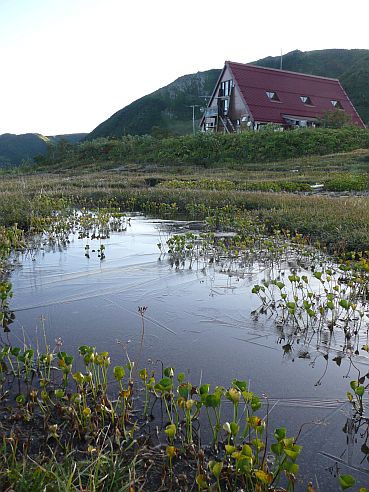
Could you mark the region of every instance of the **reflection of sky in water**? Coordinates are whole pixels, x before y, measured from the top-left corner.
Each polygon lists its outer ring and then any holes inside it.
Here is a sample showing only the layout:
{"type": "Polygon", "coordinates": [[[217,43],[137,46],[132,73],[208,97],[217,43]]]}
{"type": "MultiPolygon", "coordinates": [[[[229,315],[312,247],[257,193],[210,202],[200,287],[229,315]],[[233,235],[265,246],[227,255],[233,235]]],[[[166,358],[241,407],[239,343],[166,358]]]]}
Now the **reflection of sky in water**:
{"type": "MultiPolygon", "coordinates": [[[[39,340],[43,322],[50,345],[59,335],[64,341],[64,350],[75,351],[81,344],[90,344],[111,353],[113,364],[120,363],[126,344],[131,358],[138,355],[141,329],[137,306],[148,306],[145,317],[145,341],[140,366],[146,365],[149,358],[188,372],[193,383],[201,381],[227,385],[234,377],[250,380],[251,389],[270,398],[271,426],[286,426],[290,434],[297,433],[302,423],[315,422],[304,427],[301,440],[305,450],[300,460],[303,470],[313,470],[312,481],[323,490],[337,490],[336,482],[325,469],[334,466],[338,457],[340,473],[350,473],[362,479],[362,485],[369,481],[363,470],[369,470],[368,462],[360,452],[360,446],[342,431],[350,411],[344,402],[349,383],[357,374],[352,367],[348,379],[349,361],[344,359],[339,367],[332,359],[339,354],[343,340],[337,335],[327,361],[323,356],[325,340],[314,337],[308,346],[304,339],[291,343],[291,351],[285,354],[282,348],[286,341],[281,341],[272,319],[267,316],[252,317],[250,313],[258,307],[259,299],[251,293],[251,287],[265,277],[265,272],[239,279],[211,270],[174,270],[166,259],[159,260],[158,242],[165,239],[165,233],[158,233],[157,223],[136,217],[126,232],[112,234],[110,239],[104,240],[106,258],[102,263],[97,256],[99,241],[90,241],[90,260],[84,256],[86,240],[72,239],[68,249],[38,252],[33,260],[29,255],[23,259],[22,267],[14,271],[12,279],[15,294],[11,304],[16,313],[11,336],[33,341],[37,330],[39,340]]],[[[358,360],[355,364],[366,374],[365,360],[358,360]]]]}

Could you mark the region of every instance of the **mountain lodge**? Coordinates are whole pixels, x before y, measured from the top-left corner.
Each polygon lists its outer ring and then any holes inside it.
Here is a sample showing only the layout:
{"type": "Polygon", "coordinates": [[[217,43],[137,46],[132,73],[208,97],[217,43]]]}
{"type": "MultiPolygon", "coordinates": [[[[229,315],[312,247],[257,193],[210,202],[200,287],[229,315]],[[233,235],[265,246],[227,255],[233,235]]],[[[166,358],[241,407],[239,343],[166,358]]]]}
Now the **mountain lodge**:
{"type": "Polygon", "coordinates": [[[282,129],[319,126],[319,121],[325,112],[336,110],[345,112],[352,119],[352,123],[361,127],[365,126],[338,79],[329,78],[257,66],[226,61],[209,102],[200,123],[201,130],[205,132],[218,132],[229,133],[238,132],[244,129],[257,130],[262,126],[271,123],[276,124],[282,129]]]}

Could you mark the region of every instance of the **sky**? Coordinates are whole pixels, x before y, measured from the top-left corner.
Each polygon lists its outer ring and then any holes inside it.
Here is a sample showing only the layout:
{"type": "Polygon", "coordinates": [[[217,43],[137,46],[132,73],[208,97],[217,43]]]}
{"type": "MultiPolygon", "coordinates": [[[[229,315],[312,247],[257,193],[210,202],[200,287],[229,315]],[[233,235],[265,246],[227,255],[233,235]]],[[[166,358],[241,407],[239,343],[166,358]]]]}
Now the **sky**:
{"type": "Polygon", "coordinates": [[[325,0],[294,1],[204,0],[0,0],[0,134],[33,132],[50,135],[91,131],[114,113],[131,102],[168,84],[180,76],[223,66],[225,60],[248,63],[267,56],[276,56],[297,49],[304,51],[333,48],[369,49],[367,22],[369,11],[369,0],[355,0],[348,2],[325,0]]]}

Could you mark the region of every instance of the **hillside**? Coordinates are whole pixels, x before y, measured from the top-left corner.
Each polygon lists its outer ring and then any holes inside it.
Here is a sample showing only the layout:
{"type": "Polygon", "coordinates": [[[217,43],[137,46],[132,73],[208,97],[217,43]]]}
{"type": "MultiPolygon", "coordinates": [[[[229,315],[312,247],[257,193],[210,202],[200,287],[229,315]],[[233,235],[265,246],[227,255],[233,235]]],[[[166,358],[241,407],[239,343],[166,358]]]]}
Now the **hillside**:
{"type": "MultiPolygon", "coordinates": [[[[192,110],[189,106],[194,104],[202,106],[206,103],[203,97],[210,94],[220,73],[220,69],[215,69],[204,72],[182,76],[169,85],[139,99],[115,113],[109,119],[102,123],[88,135],[88,139],[110,136],[118,137],[129,134],[141,135],[151,133],[153,127],[158,127],[164,131],[166,130],[172,133],[185,134],[192,132],[192,110]]],[[[199,119],[201,112],[196,107],[196,118],[199,119]]]]}
{"type": "Polygon", "coordinates": [[[369,83],[368,85],[369,77],[369,53],[366,56],[357,62],[341,76],[341,80],[342,84],[347,92],[350,96],[353,103],[366,124],[369,125],[369,83]]]}
{"type": "MultiPolygon", "coordinates": [[[[220,73],[220,69],[213,69],[208,71],[182,76],[169,85],[158,90],[135,101],[117,112],[92,131],[87,138],[91,139],[110,136],[119,137],[128,134],[135,134],[140,135],[152,133],[153,127],[159,127],[162,133],[183,134],[192,132],[192,110],[189,106],[193,104],[199,105],[195,114],[197,124],[201,116],[200,107],[205,105],[205,96],[210,95],[220,73]]],[[[305,52],[295,50],[283,56],[283,69],[293,71],[336,78],[340,78],[344,87],[364,120],[369,121],[369,87],[367,83],[369,70],[369,50],[358,50],[330,49],[305,52]]],[[[274,68],[280,68],[280,57],[268,57],[251,63],[262,66],[274,68]]]]}
{"type": "Polygon", "coordinates": [[[55,145],[59,142],[66,141],[71,144],[76,143],[83,139],[87,135],[84,133],[49,136],[44,136],[40,134],[32,133],[18,135],[8,133],[0,135],[0,168],[17,166],[25,161],[32,160],[35,155],[42,155],[46,153],[49,145],[55,145]]]}

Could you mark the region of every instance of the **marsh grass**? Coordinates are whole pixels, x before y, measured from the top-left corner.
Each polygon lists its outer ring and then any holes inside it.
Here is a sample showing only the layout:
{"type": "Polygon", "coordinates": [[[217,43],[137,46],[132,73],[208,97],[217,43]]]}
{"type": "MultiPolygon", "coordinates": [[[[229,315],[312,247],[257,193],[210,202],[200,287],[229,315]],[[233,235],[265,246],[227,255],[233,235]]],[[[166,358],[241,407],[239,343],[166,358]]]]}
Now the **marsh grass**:
{"type": "Polygon", "coordinates": [[[86,160],[81,167],[75,166],[57,173],[27,174],[3,174],[0,185],[0,225],[17,225],[27,231],[38,216],[48,215],[49,204],[57,205],[59,200],[66,201],[72,206],[92,209],[117,207],[128,212],[135,211],[162,217],[187,217],[202,219],[215,214],[216,209],[230,207],[251,212],[255,219],[264,221],[269,229],[281,228],[304,234],[313,242],[317,241],[331,251],[369,250],[369,222],[368,169],[365,159],[368,154],[367,150],[358,150],[350,153],[321,156],[309,156],[277,162],[227,165],[205,169],[200,166],[182,165],[122,165],[102,171],[104,165],[102,161],[86,160]],[[328,195],[310,193],[307,188],[316,183],[324,184],[328,195]],[[356,197],[352,192],[359,193],[356,197]]]}

